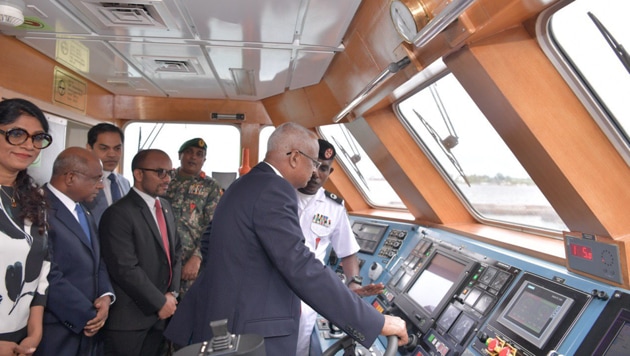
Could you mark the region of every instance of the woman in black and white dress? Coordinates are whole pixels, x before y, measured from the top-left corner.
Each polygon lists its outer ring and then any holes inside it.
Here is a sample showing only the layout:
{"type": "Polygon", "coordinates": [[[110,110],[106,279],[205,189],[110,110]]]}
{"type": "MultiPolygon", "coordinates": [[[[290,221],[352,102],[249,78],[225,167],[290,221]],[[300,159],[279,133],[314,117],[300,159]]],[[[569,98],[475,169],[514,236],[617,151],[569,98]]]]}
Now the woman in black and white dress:
{"type": "Polygon", "coordinates": [[[41,150],[49,146],[53,138],[47,133],[49,128],[47,120],[41,110],[31,102],[21,99],[8,99],[0,102],[0,356],[11,355],[31,355],[41,340],[44,307],[46,302],[47,276],[50,266],[47,249],[46,238],[45,203],[44,198],[25,169],[37,159],[41,150]]]}

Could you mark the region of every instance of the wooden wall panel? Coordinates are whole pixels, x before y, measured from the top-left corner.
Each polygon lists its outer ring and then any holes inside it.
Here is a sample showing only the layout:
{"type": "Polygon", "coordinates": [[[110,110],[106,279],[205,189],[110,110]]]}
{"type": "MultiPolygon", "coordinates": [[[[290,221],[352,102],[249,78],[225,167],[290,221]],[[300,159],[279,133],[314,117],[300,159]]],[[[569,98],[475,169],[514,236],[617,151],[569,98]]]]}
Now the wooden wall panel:
{"type": "Polygon", "coordinates": [[[60,116],[66,111],[71,111],[82,116],[87,116],[99,120],[111,121],[113,117],[113,95],[109,92],[87,80],[87,100],[85,113],[65,106],[58,105],[53,102],[53,75],[55,66],[61,67],[79,77],[81,76],[66,68],[56,63],[51,59],[14,38],[0,34],[0,47],[4,54],[0,56],[0,86],[6,90],[14,92],[27,99],[36,100],[53,105],[46,110],[56,114],[55,106],[59,107],[60,116]]]}
{"type": "Polygon", "coordinates": [[[272,124],[261,102],[225,100],[187,99],[175,98],[141,97],[123,96],[117,96],[115,100],[115,118],[122,120],[142,120],[170,122],[174,121],[191,122],[241,122],[237,120],[211,120],[211,112],[228,114],[245,113],[245,123],[272,124]]]}

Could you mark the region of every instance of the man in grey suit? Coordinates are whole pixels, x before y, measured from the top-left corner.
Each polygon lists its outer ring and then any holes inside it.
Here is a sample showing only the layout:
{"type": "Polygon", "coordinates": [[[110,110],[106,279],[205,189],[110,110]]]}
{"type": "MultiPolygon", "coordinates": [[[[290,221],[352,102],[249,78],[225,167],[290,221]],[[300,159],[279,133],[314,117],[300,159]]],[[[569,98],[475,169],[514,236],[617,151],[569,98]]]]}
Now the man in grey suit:
{"type": "Polygon", "coordinates": [[[113,289],[104,263],[101,256],[96,224],[92,216],[80,203],[93,200],[102,188],[102,168],[98,158],[86,149],[78,147],[70,147],[59,154],[54,163],[50,183],[45,186],[44,190],[48,203],[48,237],[51,260],[51,270],[48,276],[49,285],[48,300],[44,315],[43,337],[35,355],[99,356],[103,354],[102,338],[99,332],[107,319],[110,305],[114,300],[113,289]]]}
{"type": "Polygon", "coordinates": [[[114,125],[107,123],[101,123],[92,127],[88,132],[88,140],[86,148],[91,151],[101,160],[103,167],[103,183],[104,187],[99,193],[96,199],[86,204],[96,218],[97,226],[100,222],[100,219],[106,208],[126,194],[130,189],[130,184],[128,180],[121,175],[114,172],[119,163],[123,151],[124,135],[121,129],[114,125]]]}
{"type": "Polygon", "coordinates": [[[161,150],[151,149],[138,152],[131,162],[135,184],[128,194],[108,208],[104,213],[99,227],[103,256],[107,265],[117,300],[110,310],[108,320],[105,326],[105,347],[106,355],[126,356],[157,356],[162,348],[163,334],[167,319],[171,317],[177,308],[177,293],[180,289],[181,267],[181,245],[176,233],[176,223],[170,204],[165,200],[160,198],[167,190],[173,165],[168,155],[161,150]]]}
{"type": "Polygon", "coordinates": [[[305,245],[299,222],[296,189],[305,186],[320,164],[317,160],[319,146],[315,135],[303,127],[293,123],[286,123],[279,126],[269,138],[267,155],[264,160],[230,186],[219,202],[215,211],[204,270],[183,299],[165,334],[177,345],[184,346],[190,341],[196,343],[212,338],[209,322],[228,318],[228,330],[235,334],[257,334],[263,336],[267,355],[296,355],[301,299],[365,346],[370,346],[379,334],[400,336],[400,346],[408,341],[404,320],[399,318],[381,314],[343,284],[335,272],[323,265],[305,245]]]}

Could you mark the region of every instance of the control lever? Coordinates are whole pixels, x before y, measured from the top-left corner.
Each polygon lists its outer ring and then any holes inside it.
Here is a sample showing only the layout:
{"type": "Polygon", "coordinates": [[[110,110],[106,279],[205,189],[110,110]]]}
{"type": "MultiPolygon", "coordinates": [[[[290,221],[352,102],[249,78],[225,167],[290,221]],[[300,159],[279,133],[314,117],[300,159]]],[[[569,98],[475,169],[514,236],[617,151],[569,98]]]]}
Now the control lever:
{"type": "Polygon", "coordinates": [[[370,267],[369,271],[368,272],[368,276],[372,281],[376,281],[381,275],[383,271],[383,266],[376,262],[373,262],[370,267]]]}

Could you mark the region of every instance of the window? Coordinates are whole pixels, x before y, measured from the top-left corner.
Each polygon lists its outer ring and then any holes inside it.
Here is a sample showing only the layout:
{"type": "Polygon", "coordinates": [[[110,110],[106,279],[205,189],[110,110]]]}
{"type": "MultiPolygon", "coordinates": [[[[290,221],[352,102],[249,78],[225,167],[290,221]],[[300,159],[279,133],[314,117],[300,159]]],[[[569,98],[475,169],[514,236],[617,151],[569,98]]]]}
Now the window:
{"type": "Polygon", "coordinates": [[[270,135],[275,131],[275,127],[273,126],[265,126],[267,127],[263,127],[260,131],[259,138],[259,157],[258,162],[263,161],[267,151],[267,145],[270,135]]]}
{"type": "Polygon", "coordinates": [[[555,230],[559,231],[568,229],[504,142],[453,75],[449,73],[400,103],[397,108],[402,121],[458,194],[467,204],[477,218],[485,222],[504,223],[537,229],[555,230]]]}
{"type": "Polygon", "coordinates": [[[205,165],[201,168],[208,176],[213,172],[237,172],[240,165],[240,153],[241,149],[239,129],[230,125],[200,124],[159,123],[133,122],[124,127],[125,134],[124,151],[124,165],[123,174],[130,179],[134,176],[131,171],[131,161],[137,152],[143,149],[156,148],[165,151],[171,159],[174,168],[178,168],[180,164],[178,152],[179,148],[185,141],[197,137],[203,138],[208,146],[205,165]]]}
{"type": "Polygon", "coordinates": [[[551,14],[549,25],[550,36],[541,36],[542,46],[594,118],[630,165],[630,108],[627,104],[630,91],[630,55],[621,48],[630,46],[630,32],[627,27],[627,15],[630,10],[630,2],[626,0],[607,0],[603,1],[583,0],[575,0],[551,14]]]}
{"type": "Polygon", "coordinates": [[[333,144],[336,148],[338,161],[362,193],[370,205],[377,207],[404,209],[406,208],[391,186],[386,180],[367,154],[358,143],[356,139],[344,124],[335,124],[318,127],[322,138],[333,144]]]}

